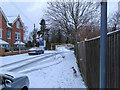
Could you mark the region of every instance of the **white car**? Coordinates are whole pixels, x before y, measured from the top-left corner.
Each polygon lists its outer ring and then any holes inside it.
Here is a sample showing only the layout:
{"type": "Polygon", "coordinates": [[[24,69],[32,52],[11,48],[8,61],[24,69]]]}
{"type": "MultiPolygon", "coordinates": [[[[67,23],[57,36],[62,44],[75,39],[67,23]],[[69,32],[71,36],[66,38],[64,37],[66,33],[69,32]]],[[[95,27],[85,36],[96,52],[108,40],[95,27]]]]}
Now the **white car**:
{"type": "Polygon", "coordinates": [[[30,49],[29,49],[28,53],[29,55],[33,55],[44,54],[44,47],[35,47],[30,49]]]}
{"type": "Polygon", "coordinates": [[[27,76],[25,75],[14,73],[2,73],[4,72],[0,73],[0,90],[17,90],[15,89],[20,90],[28,90],[29,86],[29,80],[27,76]]]}

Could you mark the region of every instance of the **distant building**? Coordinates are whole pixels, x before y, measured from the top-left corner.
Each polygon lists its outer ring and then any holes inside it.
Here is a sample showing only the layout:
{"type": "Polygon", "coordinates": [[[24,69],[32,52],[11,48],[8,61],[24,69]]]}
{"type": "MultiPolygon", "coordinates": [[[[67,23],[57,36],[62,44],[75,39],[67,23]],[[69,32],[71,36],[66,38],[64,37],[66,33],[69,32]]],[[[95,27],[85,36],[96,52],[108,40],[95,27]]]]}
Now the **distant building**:
{"type": "Polygon", "coordinates": [[[4,42],[7,42],[2,44],[7,44],[7,43],[10,44],[6,46],[9,47],[9,46],[12,47],[18,47],[18,45],[21,45],[19,46],[24,47],[25,44],[23,42],[23,28],[24,26],[22,21],[19,15],[16,17],[6,17],[6,16],[2,9],[1,8],[0,6],[0,40],[4,42]]]}

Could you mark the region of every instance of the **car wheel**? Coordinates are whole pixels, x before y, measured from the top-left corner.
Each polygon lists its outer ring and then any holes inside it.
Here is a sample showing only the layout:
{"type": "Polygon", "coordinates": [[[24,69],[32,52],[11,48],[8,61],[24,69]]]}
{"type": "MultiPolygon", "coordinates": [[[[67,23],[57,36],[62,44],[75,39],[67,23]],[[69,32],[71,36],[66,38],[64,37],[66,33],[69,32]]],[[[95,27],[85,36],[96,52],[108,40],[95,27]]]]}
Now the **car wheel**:
{"type": "Polygon", "coordinates": [[[31,54],[29,53],[29,55],[33,55],[31,54]]]}
{"type": "Polygon", "coordinates": [[[22,90],[28,90],[27,86],[26,86],[21,89],[22,90]]]}

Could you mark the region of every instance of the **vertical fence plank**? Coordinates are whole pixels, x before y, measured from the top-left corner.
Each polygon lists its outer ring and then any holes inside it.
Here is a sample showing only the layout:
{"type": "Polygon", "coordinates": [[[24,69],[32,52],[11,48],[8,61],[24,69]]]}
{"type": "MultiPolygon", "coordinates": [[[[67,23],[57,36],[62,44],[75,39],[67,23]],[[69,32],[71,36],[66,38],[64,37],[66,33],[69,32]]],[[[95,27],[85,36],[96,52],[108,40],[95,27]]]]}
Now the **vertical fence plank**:
{"type": "MultiPolygon", "coordinates": [[[[108,35],[107,42],[108,47],[107,52],[108,52],[107,55],[108,53],[107,57],[108,55],[107,60],[107,82],[109,82],[109,60],[108,62],[109,58],[109,37],[108,35]]],[[[109,87],[109,83],[107,83],[107,89],[109,87]]]]}
{"type": "Polygon", "coordinates": [[[119,40],[118,39],[119,35],[118,37],[119,33],[117,33],[116,38],[116,58],[117,62],[116,60],[117,65],[116,70],[117,68],[116,72],[117,70],[116,78],[117,82],[116,83],[116,88],[119,88],[119,83],[118,85],[119,81],[119,48],[118,50],[119,46],[119,42],[118,44],[119,40]]]}
{"type": "Polygon", "coordinates": [[[113,52],[113,57],[114,67],[113,72],[114,70],[114,75],[113,79],[114,77],[114,83],[113,81],[114,87],[115,89],[116,85],[116,62],[115,51],[115,47],[116,45],[115,40],[115,36],[117,35],[113,34],[114,38],[113,36],[113,45],[114,43],[113,52]]]}
{"type": "Polygon", "coordinates": [[[111,38],[109,34],[108,39],[108,51],[107,55],[108,53],[107,60],[107,88],[110,87],[111,76],[110,72],[111,74],[111,57],[110,59],[111,55],[111,38]]]}
{"type": "MultiPolygon", "coordinates": [[[[119,67],[118,65],[119,69],[118,67],[119,73],[119,74],[120,76],[120,36],[120,32],[118,32],[118,57],[119,67]]],[[[120,77],[119,75],[119,79],[118,77],[119,82],[118,85],[120,89],[120,77]]]]}
{"type": "Polygon", "coordinates": [[[90,57],[89,53],[90,54],[89,50],[88,46],[89,48],[89,42],[85,42],[86,50],[86,72],[87,76],[86,74],[87,78],[87,83],[89,88],[91,88],[91,86],[89,82],[90,76],[91,78],[90,71],[91,73],[90,69],[91,71],[90,66],[89,57],[90,59],[89,55],[90,57]]]}
{"type": "Polygon", "coordinates": [[[115,32],[114,37],[114,67],[115,65],[114,70],[114,75],[115,73],[114,77],[115,81],[114,79],[114,88],[117,88],[117,65],[118,67],[117,58],[117,52],[116,54],[117,50],[117,34],[115,32]]]}
{"type": "Polygon", "coordinates": [[[111,88],[114,88],[114,37],[115,36],[111,35],[111,88]]]}

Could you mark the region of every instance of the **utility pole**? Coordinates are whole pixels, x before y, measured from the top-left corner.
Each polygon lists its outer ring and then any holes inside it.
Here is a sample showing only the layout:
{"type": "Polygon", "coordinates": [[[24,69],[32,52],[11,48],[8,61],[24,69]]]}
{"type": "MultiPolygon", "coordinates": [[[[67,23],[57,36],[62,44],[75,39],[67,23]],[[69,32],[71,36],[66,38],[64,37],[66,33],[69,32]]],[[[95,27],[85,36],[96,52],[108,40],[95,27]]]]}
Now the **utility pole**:
{"type": "Polygon", "coordinates": [[[20,36],[21,33],[20,34],[20,29],[19,27],[19,32],[20,37],[19,41],[19,55],[21,50],[20,51],[21,44],[20,46],[21,39],[20,41],[21,37],[21,34],[20,36]]]}
{"type": "MultiPolygon", "coordinates": [[[[21,48],[20,48],[22,46],[20,44],[21,43],[21,33],[20,30],[21,28],[20,28],[20,24],[18,24],[19,34],[18,35],[20,35],[18,37],[20,36],[20,38],[19,38],[19,55],[21,51],[21,48]]],[[[19,22],[18,22],[19,23],[19,22]]]]}
{"type": "Polygon", "coordinates": [[[100,87],[101,89],[105,88],[103,89],[107,88],[107,0],[105,0],[101,2],[101,29],[100,33],[101,31],[100,36],[100,87]]]}
{"type": "MultiPolygon", "coordinates": [[[[33,35],[35,35],[35,23],[34,26],[34,30],[33,35]]],[[[33,42],[35,48],[35,40],[33,40],[34,44],[33,42]]],[[[35,39],[34,36],[33,39],[35,39]]]]}

